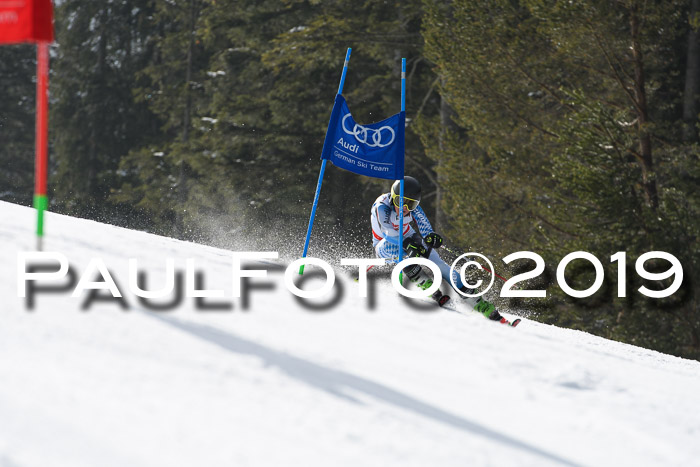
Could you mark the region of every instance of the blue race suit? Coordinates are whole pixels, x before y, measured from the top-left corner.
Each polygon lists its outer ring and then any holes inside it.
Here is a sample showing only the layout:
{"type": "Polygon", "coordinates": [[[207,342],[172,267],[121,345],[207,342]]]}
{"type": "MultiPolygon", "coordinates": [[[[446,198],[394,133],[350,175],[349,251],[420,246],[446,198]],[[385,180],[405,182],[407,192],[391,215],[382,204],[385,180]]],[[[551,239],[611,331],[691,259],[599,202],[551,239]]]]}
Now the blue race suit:
{"type": "MultiPolygon", "coordinates": [[[[399,249],[399,217],[392,202],[390,193],[385,193],[377,198],[372,206],[371,213],[371,221],[374,249],[377,256],[386,260],[387,263],[394,264],[398,263],[399,249]]],[[[416,233],[410,223],[414,220],[418,228],[420,236],[424,237],[434,231],[424,211],[419,205],[415,210],[410,212],[403,220],[403,235],[404,239],[416,233]]],[[[428,258],[438,266],[444,279],[449,283],[450,271],[450,266],[442,260],[437,252],[433,248],[428,258]]],[[[456,270],[452,275],[457,289],[461,289],[463,284],[456,270]]],[[[427,248],[424,241],[423,245],[427,248]]]]}

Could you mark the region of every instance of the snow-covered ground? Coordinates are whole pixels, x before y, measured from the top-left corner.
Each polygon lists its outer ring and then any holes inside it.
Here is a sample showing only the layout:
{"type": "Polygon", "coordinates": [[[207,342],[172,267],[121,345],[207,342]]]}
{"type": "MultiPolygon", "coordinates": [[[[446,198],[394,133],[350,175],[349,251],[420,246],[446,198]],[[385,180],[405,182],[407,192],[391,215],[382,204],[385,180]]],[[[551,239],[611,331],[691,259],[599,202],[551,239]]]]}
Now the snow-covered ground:
{"type": "MultiPolygon", "coordinates": [[[[101,257],[124,294],[128,312],[113,302],[94,301],[82,310],[88,291],[73,299],[68,292],[38,292],[33,311],[17,293],[17,254],[34,250],[34,210],[0,201],[0,467],[57,466],[293,466],[560,465],[659,466],[700,465],[700,363],[526,320],[515,329],[493,323],[470,311],[420,311],[408,306],[385,281],[375,281],[370,300],[357,297],[357,285],[339,270],[334,299],[311,307],[302,305],[283,285],[283,261],[255,264],[270,270],[268,278],[251,279],[246,300],[231,299],[231,261],[226,251],[48,213],[45,250],[64,253],[80,278],[92,257],[101,257]],[[176,258],[175,269],[184,271],[186,259],[193,258],[208,288],[225,290],[224,299],[206,299],[231,306],[219,311],[199,309],[191,298],[163,311],[148,310],[128,290],[128,258],[135,258],[148,275],[148,289],[164,285],[166,257],[176,258]]],[[[317,285],[312,277],[304,287],[317,285]]]]}

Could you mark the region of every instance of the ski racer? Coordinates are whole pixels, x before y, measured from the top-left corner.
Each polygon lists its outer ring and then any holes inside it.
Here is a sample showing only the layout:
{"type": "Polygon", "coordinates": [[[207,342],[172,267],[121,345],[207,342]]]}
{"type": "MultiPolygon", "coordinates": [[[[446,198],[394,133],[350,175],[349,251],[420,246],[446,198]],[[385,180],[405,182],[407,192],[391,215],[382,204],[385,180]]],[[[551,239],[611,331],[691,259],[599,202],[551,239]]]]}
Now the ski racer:
{"type": "MultiPolygon", "coordinates": [[[[468,293],[474,292],[463,283],[456,271],[452,274],[449,266],[439,255],[437,251],[443,243],[441,236],[434,231],[424,211],[419,205],[421,197],[421,184],[414,178],[407,175],[404,179],[403,232],[403,249],[407,257],[425,257],[437,265],[441,272],[443,279],[448,282],[451,274],[454,280],[456,290],[468,293]]],[[[396,180],[391,188],[391,192],[382,194],[375,200],[371,210],[371,222],[374,248],[376,255],[390,264],[398,264],[399,248],[399,223],[400,181],[396,180]]],[[[502,317],[491,302],[470,296],[467,300],[470,306],[491,320],[501,321],[502,317]]],[[[424,290],[432,286],[432,281],[419,265],[412,265],[405,268],[403,272],[416,286],[424,290]]],[[[442,306],[447,300],[441,301],[442,293],[438,290],[432,297],[442,306]]]]}

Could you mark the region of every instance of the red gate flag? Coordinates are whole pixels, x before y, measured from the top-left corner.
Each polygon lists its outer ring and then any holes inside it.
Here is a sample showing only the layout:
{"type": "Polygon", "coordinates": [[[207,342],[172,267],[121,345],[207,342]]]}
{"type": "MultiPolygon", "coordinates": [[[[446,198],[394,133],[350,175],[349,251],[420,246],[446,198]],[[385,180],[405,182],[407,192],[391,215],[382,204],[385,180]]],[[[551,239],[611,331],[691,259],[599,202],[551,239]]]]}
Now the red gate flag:
{"type": "Polygon", "coordinates": [[[0,44],[27,42],[53,42],[54,38],[53,21],[53,8],[51,0],[0,0],[0,44]]]}

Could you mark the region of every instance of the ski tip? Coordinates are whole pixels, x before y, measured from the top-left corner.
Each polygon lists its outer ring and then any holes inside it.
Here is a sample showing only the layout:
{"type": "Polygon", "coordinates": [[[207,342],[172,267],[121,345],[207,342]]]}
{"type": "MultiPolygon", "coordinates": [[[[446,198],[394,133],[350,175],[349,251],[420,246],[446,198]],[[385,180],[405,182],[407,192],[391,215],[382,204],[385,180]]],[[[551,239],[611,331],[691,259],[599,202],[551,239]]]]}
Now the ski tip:
{"type": "Polygon", "coordinates": [[[521,319],[519,318],[517,319],[515,319],[511,324],[512,327],[516,327],[521,321],[521,319]]]}

